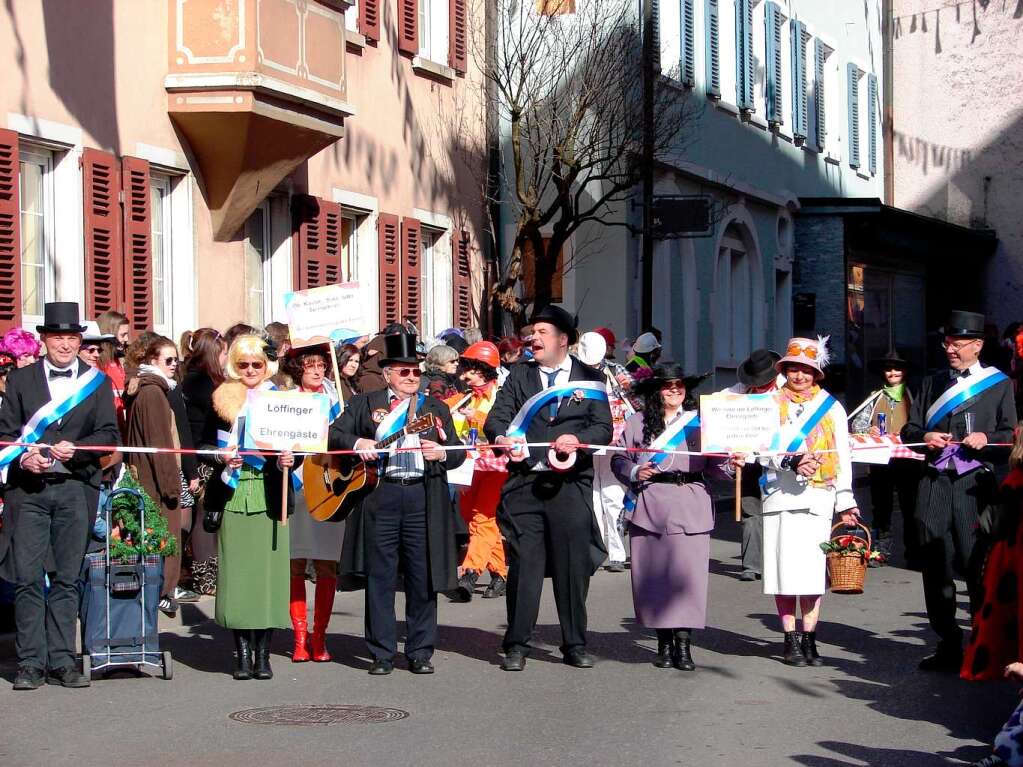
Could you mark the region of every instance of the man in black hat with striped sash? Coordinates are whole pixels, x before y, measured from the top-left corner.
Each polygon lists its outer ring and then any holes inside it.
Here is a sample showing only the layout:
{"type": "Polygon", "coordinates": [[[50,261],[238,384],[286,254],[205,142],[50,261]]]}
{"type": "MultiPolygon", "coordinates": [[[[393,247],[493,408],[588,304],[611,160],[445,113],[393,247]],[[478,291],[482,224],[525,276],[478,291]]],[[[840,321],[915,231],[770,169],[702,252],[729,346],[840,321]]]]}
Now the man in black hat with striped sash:
{"type": "Polygon", "coordinates": [[[956,593],[954,578],[957,571],[967,579],[972,614],[981,607],[981,569],[985,552],[984,537],[993,531],[992,507],[998,489],[991,462],[1006,453],[988,444],[1012,443],[1016,412],[1011,381],[998,370],[979,363],[984,333],[984,316],[975,312],[953,311],[943,331],[943,346],[949,367],[923,380],[919,396],[913,401],[908,422],[900,433],[905,443],[924,443],[928,461],[919,485],[917,507],[926,607],[930,624],[940,639],[935,653],[921,661],[922,670],[958,672],[962,659],[962,631],[956,619],[956,593]]]}

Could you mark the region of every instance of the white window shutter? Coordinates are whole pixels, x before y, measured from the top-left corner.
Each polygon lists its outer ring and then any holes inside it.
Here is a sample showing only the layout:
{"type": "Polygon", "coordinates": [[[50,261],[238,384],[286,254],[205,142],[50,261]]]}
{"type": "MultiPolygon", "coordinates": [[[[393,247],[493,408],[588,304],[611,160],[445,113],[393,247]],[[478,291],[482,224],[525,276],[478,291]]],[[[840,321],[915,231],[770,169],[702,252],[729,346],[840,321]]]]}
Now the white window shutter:
{"type": "Polygon", "coordinates": [[[796,138],[806,139],[808,135],[808,120],[805,25],[796,19],[790,23],[791,52],[792,62],[791,68],[792,76],[793,133],[796,138]]]}
{"type": "Polygon", "coordinates": [[[848,159],[850,167],[860,168],[859,115],[859,96],[858,92],[859,84],[859,68],[854,64],[850,62],[847,66],[848,123],[848,159]]]}
{"type": "Polygon", "coordinates": [[[824,152],[826,141],[826,108],[825,63],[826,58],[824,42],[816,38],[815,43],[815,96],[816,142],[819,150],[824,152]]]}
{"type": "Polygon", "coordinates": [[[869,122],[868,135],[868,167],[871,175],[875,175],[877,171],[878,149],[878,83],[876,75],[870,73],[868,77],[868,118],[869,122]]]}
{"type": "Polygon", "coordinates": [[[718,0],[706,0],[705,11],[705,37],[706,87],[708,95],[718,98],[721,96],[720,81],[720,56],[719,23],[718,19],[719,5],[718,0]]]}
{"type": "Polygon", "coordinates": [[[736,91],[737,105],[740,109],[751,111],[755,109],[754,94],[753,32],[752,18],[753,8],[753,0],[735,0],[736,62],[736,91]]]}
{"type": "Polygon", "coordinates": [[[782,90],[783,85],[782,70],[782,17],[781,10],[775,2],[768,2],[765,7],[766,87],[767,121],[775,125],[783,124],[782,90]]]}
{"type": "Polygon", "coordinates": [[[695,84],[695,0],[680,0],[680,78],[683,83],[690,86],[695,84]]]}

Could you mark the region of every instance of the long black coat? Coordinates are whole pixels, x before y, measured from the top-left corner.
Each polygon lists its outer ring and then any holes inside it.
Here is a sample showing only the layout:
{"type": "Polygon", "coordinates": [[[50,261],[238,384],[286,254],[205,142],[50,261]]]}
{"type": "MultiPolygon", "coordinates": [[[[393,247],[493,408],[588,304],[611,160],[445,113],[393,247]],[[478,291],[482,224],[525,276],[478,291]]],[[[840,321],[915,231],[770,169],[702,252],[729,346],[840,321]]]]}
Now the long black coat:
{"type": "MultiPolygon", "coordinates": [[[[39,441],[46,444],[55,444],[65,439],[79,446],[121,445],[121,439],[114,404],[112,385],[108,378],[86,399],[67,414],[64,418],[48,427],[39,441]]],[[[34,364],[11,372],[8,377],[6,392],[0,407],[0,440],[15,441],[29,418],[51,399],[42,359],[34,364]]],[[[13,557],[8,555],[16,529],[19,505],[26,494],[36,492],[43,486],[36,475],[21,469],[16,459],[10,466],[5,495],[4,523],[0,531],[0,576],[14,581],[13,557]]],[[[97,511],[101,476],[100,459],[107,453],[80,449],[65,465],[71,473],[73,480],[84,484],[91,530],[97,511]]],[[[78,377],[91,369],[84,363],[78,362],[78,377]]]]}
{"type": "MultiPolygon", "coordinates": [[[[455,536],[455,511],[451,502],[446,472],[461,465],[465,458],[464,451],[448,451],[444,461],[425,461],[425,470],[429,571],[432,589],[437,592],[449,591],[457,586],[458,551],[455,536]]],[[[340,417],[330,427],[329,444],[330,450],[351,450],[359,438],[374,438],[377,426],[372,417],[374,411],[388,411],[389,389],[354,396],[340,417]]],[[[341,558],[341,575],[346,586],[354,587],[364,580],[366,542],[372,538],[375,501],[375,494],[371,493],[348,518],[341,558]]],[[[448,407],[439,401],[428,396],[416,416],[431,413],[440,421],[443,436],[435,428],[421,434],[421,438],[432,440],[445,445],[459,445],[448,407]]]]}

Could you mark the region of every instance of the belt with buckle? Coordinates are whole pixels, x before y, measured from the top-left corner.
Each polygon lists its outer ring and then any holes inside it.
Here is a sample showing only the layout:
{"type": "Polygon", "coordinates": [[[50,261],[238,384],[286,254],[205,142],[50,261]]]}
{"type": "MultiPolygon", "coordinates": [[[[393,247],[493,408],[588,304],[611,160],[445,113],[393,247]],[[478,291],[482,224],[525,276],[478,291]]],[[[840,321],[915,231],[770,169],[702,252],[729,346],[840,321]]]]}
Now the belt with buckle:
{"type": "Polygon", "coordinates": [[[655,474],[647,481],[656,484],[670,484],[683,485],[703,481],[702,473],[696,472],[688,472],[675,471],[671,472],[663,472],[655,474]]]}
{"type": "Polygon", "coordinates": [[[382,479],[382,481],[390,484],[394,484],[402,486],[407,486],[424,483],[424,476],[404,477],[394,477],[385,475],[382,479]]]}

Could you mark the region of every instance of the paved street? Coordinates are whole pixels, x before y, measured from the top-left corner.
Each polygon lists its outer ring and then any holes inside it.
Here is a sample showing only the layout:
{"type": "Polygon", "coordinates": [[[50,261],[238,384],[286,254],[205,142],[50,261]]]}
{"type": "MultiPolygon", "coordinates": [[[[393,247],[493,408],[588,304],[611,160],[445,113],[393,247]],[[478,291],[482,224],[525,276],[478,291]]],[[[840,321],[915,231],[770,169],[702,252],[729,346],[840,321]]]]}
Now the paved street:
{"type": "Polygon", "coordinates": [[[293,665],[284,655],[291,632],[279,632],[275,645],[273,682],[233,682],[228,636],[211,621],[213,601],[183,607],[177,621],[163,621],[162,644],[175,654],[174,680],[117,675],[78,692],[49,686],[33,693],[12,693],[12,638],[0,638],[0,670],[7,682],[0,687],[0,765],[184,764],[195,765],[530,765],[534,764],[695,765],[872,765],[925,767],[975,761],[1012,707],[1016,694],[1005,685],[975,685],[915,671],[928,637],[918,574],[895,567],[870,571],[865,597],[826,597],[820,635],[829,665],[820,669],[790,669],[779,661],[780,640],[771,601],[760,593],[760,585],[737,581],[737,526],[722,515],[713,550],[709,628],[695,635],[697,672],[691,675],[651,667],[653,635],[633,621],[628,575],[601,572],[594,579],[589,600],[592,649],[601,661],[593,671],[576,670],[560,664],[555,611],[549,594],[541,614],[540,645],[523,674],[502,673],[495,664],[504,618],[504,600],[475,600],[469,605],[442,604],[436,675],[416,678],[401,668],[387,678],[369,677],[361,640],[362,594],[338,594],[330,644],[335,663],[293,665]],[[378,723],[340,723],[329,726],[271,726],[233,722],[228,714],[258,706],[334,704],[386,707],[408,712],[406,718],[378,723]]]}

